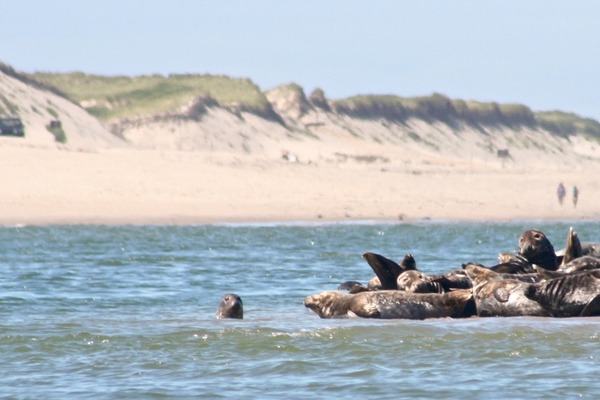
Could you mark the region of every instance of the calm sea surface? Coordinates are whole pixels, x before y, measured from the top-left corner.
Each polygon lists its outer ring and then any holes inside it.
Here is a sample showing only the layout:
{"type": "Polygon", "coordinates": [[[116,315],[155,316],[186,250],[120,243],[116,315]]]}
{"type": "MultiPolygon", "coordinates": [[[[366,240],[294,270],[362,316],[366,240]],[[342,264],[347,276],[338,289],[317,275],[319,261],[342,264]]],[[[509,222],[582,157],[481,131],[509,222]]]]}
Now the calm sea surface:
{"type": "Polygon", "coordinates": [[[302,305],[305,296],[334,288],[345,280],[367,281],[374,275],[360,254],[369,250],[399,261],[407,251],[413,253],[422,272],[434,273],[459,268],[463,262],[476,261],[493,266],[498,252],[514,250],[522,230],[537,228],[545,232],[558,250],[564,246],[569,225],[574,226],[582,240],[600,241],[600,223],[568,223],[519,222],[502,224],[448,223],[395,224],[275,225],[0,227],[1,268],[0,287],[0,398],[300,398],[600,398],[600,319],[483,318],[412,321],[403,320],[321,319],[302,305]],[[222,294],[233,291],[243,297],[245,320],[217,320],[213,317],[222,294]]]}

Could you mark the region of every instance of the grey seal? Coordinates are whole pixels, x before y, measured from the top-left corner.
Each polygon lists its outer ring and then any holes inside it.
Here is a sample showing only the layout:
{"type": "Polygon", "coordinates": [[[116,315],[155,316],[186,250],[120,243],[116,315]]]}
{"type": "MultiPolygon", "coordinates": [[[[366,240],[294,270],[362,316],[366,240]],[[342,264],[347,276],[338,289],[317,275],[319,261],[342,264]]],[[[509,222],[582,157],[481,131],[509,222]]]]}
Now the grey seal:
{"type": "Polygon", "coordinates": [[[528,298],[533,300],[539,303],[547,313],[554,317],[596,316],[600,314],[600,270],[591,270],[571,274],[535,284],[530,285],[525,294],[528,298]]]}
{"type": "Polygon", "coordinates": [[[233,293],[229,293],[224,295],[221,299],[217,310],[216,317],[218,319],[224,319],[228,318],[237,319],[243,319],[243,303],[241,297],[233,293]]]}
{"type": "Polygon", "coordinates": [[[529,263],[534,264],[551,271],[558,269],[559,264],[558,259],[553,246],[550,241],[542,231],[538,230],[528,230],[523,232],[519,239],[519,249],[518,254],[526,259],[529,263]]]}
{"type": "Polygon", "coordinates": [[[474,315],[474,305],[471,290],[458,290],[442,294],[418,293],[412,293],[395,290],[384,290],[380,291],[367,291],[354,294],[346,294],[335,291],[327,291],[306,297],[303,305],[312,310],[322,318],[340,318],[354,316],[364,318],[397,319],[411,319],[420,320],[430,318],[462,318],[474,315]]]}
{"type": "Polygon", "coordinates": [[[366,287],[358,281],[347,281],[342,283],[338,286],[338,290],[348,290],[350,294],[366,291],[383,290],[393,290],[397,289],[397,278],[404,272],[410,270],[417,270],[416,262],[412,254],[406,254],[400,264],[381,255],[375,253],[367,252],[362,255],[363,259],[367,262],[374,272],[377,275],[369,281],[366,287]]]}
{"type": "Polygon", "coordinates": [[[483,317],[491,317],[496,316],[500,317],[521,316],[550,316],[549,312],[536,301],[529,298],[527,294],[532,283],[529,283],[514,279],[505,279],[499,274],[489,269],[479,265],[470,263],[463,266],[473,285],[472,291],[478,316],[483,317]]]}

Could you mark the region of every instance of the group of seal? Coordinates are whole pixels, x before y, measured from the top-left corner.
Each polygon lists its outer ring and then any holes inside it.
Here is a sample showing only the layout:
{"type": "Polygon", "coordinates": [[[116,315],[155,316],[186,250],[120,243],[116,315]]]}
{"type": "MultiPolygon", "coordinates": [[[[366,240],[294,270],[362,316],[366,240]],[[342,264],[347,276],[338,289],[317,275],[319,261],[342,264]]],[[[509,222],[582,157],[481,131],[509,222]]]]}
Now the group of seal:
{"type": "Polygon", "coordinates": [[[400,264],[376,253],[366,253],[362,256],[377,275],[365,286],[355,281],[343,282],[336,291],[325,291],[305,298],[304,305],[322,318],[356,317],[389,319],[394,318],[406,319],[488,317],[532,316],[553,317],[600,316],[600,246],[592,243],[581,243],[575,231],[570,227],[565,249],[557,253],[547,236],[541,230],[527,230],[520,235],[517,254],[500,253],[498,264],[489,267],[473,262],[463,263],[461,268],[452,270],[445,274],[429,275],[418,270],[414,256],[408,253],[400,264]]]}

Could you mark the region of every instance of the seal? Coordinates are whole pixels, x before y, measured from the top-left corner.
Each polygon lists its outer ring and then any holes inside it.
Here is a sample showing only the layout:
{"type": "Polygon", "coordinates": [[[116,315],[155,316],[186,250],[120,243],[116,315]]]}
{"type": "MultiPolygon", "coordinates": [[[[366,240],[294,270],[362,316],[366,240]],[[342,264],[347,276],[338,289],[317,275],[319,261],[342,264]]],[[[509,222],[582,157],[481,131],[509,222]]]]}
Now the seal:
{"type": "Polygon", "coordinates": [[[477,315],[481,317],[491,317],[496,316],[500,317],[521,316],[549,316],[550,314],[537,301],[533,300],[526,296],[532,283],[524,282],[514,279],[504,279],[500,274],[480,265],[470,263],[463,266],[473,285],[472,292],[476,307],[477,315]]]}
{"type": "Polygon", "coordinates": [[[464,270],[460,270],[452,270],[444,274],[429,275],[413,270],[403,272],[397,279],[398,290],[403,290],[415,293],[443,293],[458,289],[471,289],[471,281],[466,274],[464,270]]]}
{"type": "Polygon", "coordinates": [[[327,291],[306,297],[303,304],[322,318],[335,318],[352,317],[390,319],[409,319],[420,320],[430,318],[463,318],[473,316],[475,311],[472,295],[469,290],[458,290],[442,294],[416,293],[411,293],[395,290],[384,290],[380,291],[369,291],[352,294],[346,294],[335,291],[327,291]]]}
{"type": "Polygon", "coordinates": [[[581,242],[576,232],[572,227],[570,227],[565,248],[557,252],[557,257],[562,260],[561,266],[570,262],[577,258],[584,256],[588,256],[600,258],[600,244],[593,242],[581,242]]]}
{"type": "Polygon", "coordinates": [[[527,230],[520,235],[519,242],[519,247],[518,254],[526,259],[529,263],[537,265],[545,269],[553,271],[559,268],[558,260],[553,246],[549,240],[543,232],[539,230],[527,230]]]}
{"type": "Polygon", "coordinates": [[[366,291],[381,290],[393,290],[397,289],[397,279],[400,274],[408,270],[417,270],[416,262],[412,254],[406,254],[400,264],[397,263],[379,254],[367,252],[362,255],[374,272],[377,275],[369,281],[366,287],[357,281],[347,281],[342,283],[338,286],[338,290],[348,290],[350,294],[366,291]]]}
{"type": "Polygon", "coordinates": [[[600,258],[585,255],[572,260],[566,264],[561,266],[556,272],[561,272],[565,274],[571,274],[577,272],[596,269],[600,269],[600,258]]]}
{"type": "Polygon", "coordinates": [[[548,314],[554,317],[600,316],[600,270],[591,270],[567,275],[546,281],[530,285],[525,294],[528,298],[539,303],[548,314]]]}
{"type": "Polygon", "coordinates": [[[417,270],[416,262],[412,254],[406,254],[400,264],[397,263],[379,254],[367,252],[362,255],[377,276],[370,280],[368,286],[369,289],[382,290],[390,290],[397,289],[397,279],[402,272],[410,270],[417,270]]]}
{"type": "Polygon", "coordinates": [[[443,293],[446,291],[438,280],[438,276],[427,275],[419,271],[413,270],[409,270],[400,274],[397,279],[397,289],[414,293],[443,293]]]}
{"type": "Polygon", "coordinates": [[[512,274],[516,275],[525,274],[530,274],[535,273],[535,270],[532,263],[531,263],[524,257],[520,255],[515,255],[509,256],[504,254],[500,263],[489,268],[495,272],[503,274],[512,274]]]}
{"type": "Polygon", "coordinates": [[[583,242],[581,243],[582,249],[582,254],[600,258],[600,243],[592,242],[583,242]]]}
{"type": "Polygon", "coordinates": [[[237,295],[233,293],[228,293],[223,296],[219,304],[216,315],[216,319],[224,319],[228,318],[237,319],[243,319],[243,306],[242,299],[237,295]]]}
{"type": "Polygon", "coordinates": [[[596,269],[600,268],[600,255],[596,251],[596,245],[589,242],[582,244],[576,232],[570,227],[565,248],[557,253],[562,254],[562,260],[557,271],[569,274],[580,271],[596,269]]]}

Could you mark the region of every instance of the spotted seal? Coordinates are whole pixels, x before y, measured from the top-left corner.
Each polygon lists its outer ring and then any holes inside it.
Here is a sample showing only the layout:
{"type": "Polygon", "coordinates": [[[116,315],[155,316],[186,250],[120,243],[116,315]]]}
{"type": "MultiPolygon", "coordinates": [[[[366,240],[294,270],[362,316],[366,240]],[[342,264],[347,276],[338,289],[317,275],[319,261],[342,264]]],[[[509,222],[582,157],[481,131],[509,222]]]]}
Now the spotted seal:
{"type": "Polygon", "coordinates": [[[515,279],[505,279],[498,273],[477,264],[470,263],[463,266],[473,285],[472,291],[478,316],[483,317],[487,317],[498,316],[502,317],[517,316],[549,316],[548,311],[541,306],[540,303],[529,298],[526,295],[532,283],[523,282],[515,279]]]}
{"type": "Polygon", "coordinates": [[[551,316],[556,317],[595,316],[600,315],[600,270],[590,270],[571,274],[535,284],[530,285],[524,294],[530,299],[539,303],[544,310],[551,316]]]}
{"type": "Polygon", "coordinates": [[[384,290],[380,291],[367,291],[354,294],[346,294],[336,291],[327,291],[306,297],[303,305],[312,310],[322,318],[340,318],[354,316],[364,318],[397,319],[412,319],[443,318],[447,317],[456,318],[470,317],[475,313],[472,293],[468,290],[458,290],[443,294],[411,293],[395,290],[384,290]]]}
{"type": "Polygon", "coordinates": [[[413,270],[405,271],[398,276],[397,281],[397,289],[414,293],[443,293],[446,291],[438,280],[438,276],[427,275],[419,271],[413,270]]]}
{"type": "Polygon", "coordinates": [[[415,293],[443,293],[458,289],[471,289],[471,281],[463,270],[453,270],[444,274],[438,274],[430,275],[414,270],[402,272],[397,279],[397,289],[415,293]]]}
{"type": "Polygon", "coordinates": [[[237,295],[233,293],[229,293],[224,295],[221,299],[217,310],[216,317],[218,319],[224,319],[228,318],[239,319],[243,319],[243,306],[242,299],[237,295]]]}

